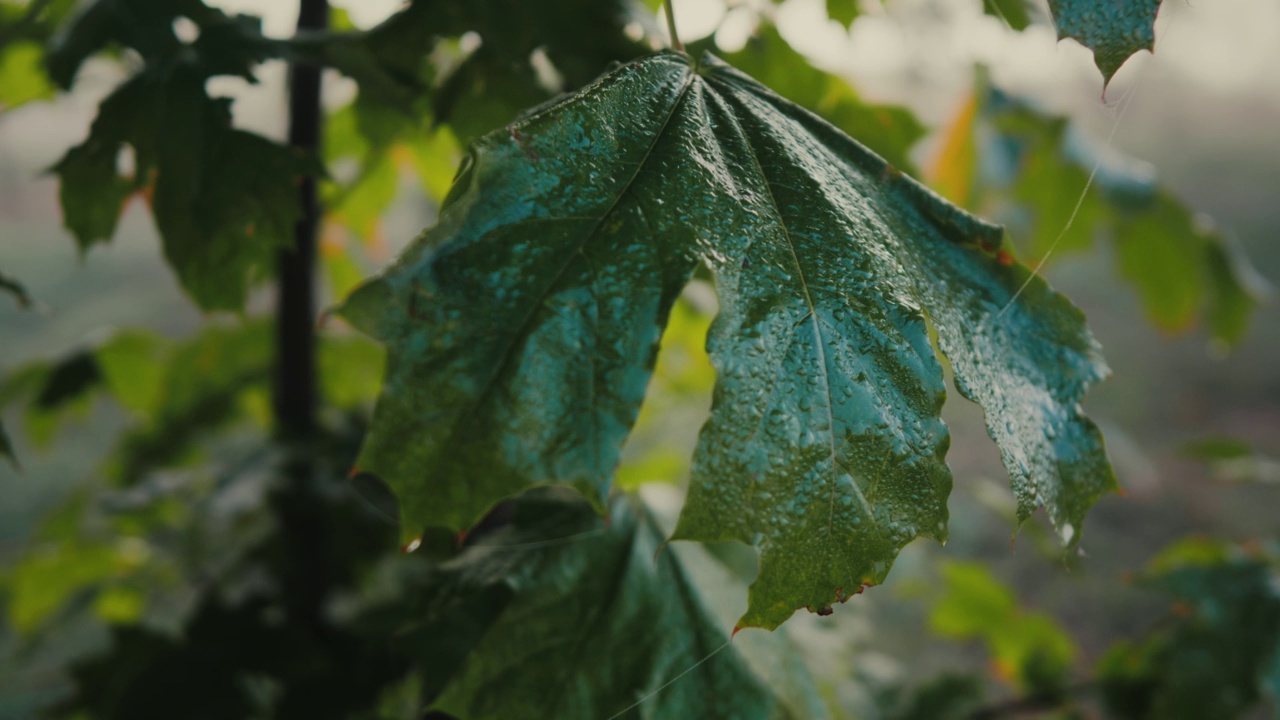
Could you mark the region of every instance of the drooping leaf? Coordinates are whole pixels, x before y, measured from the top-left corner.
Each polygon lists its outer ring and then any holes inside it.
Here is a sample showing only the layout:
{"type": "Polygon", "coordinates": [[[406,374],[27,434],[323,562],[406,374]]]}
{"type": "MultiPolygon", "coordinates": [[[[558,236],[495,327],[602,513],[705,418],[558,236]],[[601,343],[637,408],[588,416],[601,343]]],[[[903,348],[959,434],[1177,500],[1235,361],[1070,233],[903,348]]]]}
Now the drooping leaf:
{"type": "Polygon", "coordinates": [[[702,607],[697,594],[673,552],[654,557],[663,538],[642,507],[623,497],[613,504],[607,529],[585,504],[574,497],[572,521],[551,525],[541,518],[564,518],[565,511],[532,503],[519,510],[513,526],[481,539],[441,569],[453,577],[445,589],[500,580],[511,599],[434,702],[434,707],[455,716],[481,720],[516,717],[611,718],[651,692],[660,690],[621,717],[631,718],[792,718],[755,676],[702,607]],[[689,677],[663,688],[667,682],[693,667],[689,677]]]}
{"type": "Polygon", "coordinates": [[[1157,559],[1147,584],[1170,595],[1174,602],[1171,616],[1154,632],[1141,640],[1123,641],[1112,647],[1099,663],[1098,672],[1108,709],[1126,720],[1181,720],[1241,717],[1260,700],[1268,684],[1273,665],[1280,656],[1280,597],[1274,571],[1263,561],[1212,548],[1202,548],[1190,553],[1185,548],[1157,559]]]}
{"type": "Polygon", "coordinates": [[[1120,273],[1137,289],[1148,317],[1161,329],[1177,333],[1201,323],[1215,341],[1231,348],[1242,339],[1256,306],[1272,291],[1229,236],[1158,184],[1151,168],[1108,147],[1097,147],[1074,131],[1066,118],[1047,115],[998,91],[980,72],[975,96],[976,118],[962,111],[953,123],[930,175],[938,188],[970,208],[1004,220],[1029,262],[1036,265],[1091,248],[1100,237],[1111,240],[1120,273]]]}
{"type": "Polygon", "coordinates": [[[799,607],[823,608],[883,579],[900,547],[917,536],[944,537],[951,474],[942,460],[950,438],[938,415],[944,396],[941,368],[930,344],[926,316],[953,365],[961,392],[981,404],[1012,477],[1021,519],[1042,505],[1066,539],[1074,542],[1087,507],[1115,485],[1096,429],[1078,407],[1083,391],[1106,370],[1077,309],[999,251],[1000,231],[949,205],[826,123],[709,56],[696,65],[686,56],[663,52],[610,73],[591,87],[478,142],[440,218],[394,265],[352,295],[340,313],[388,345],[388,379],[358,466],[383,478],[399,496],[404,530],[410,538],[428,525],[468,528],[499,500],[536,485],[571,484],[601,511],[622,444],[636,416],[671,305],[699,262],[712,269],[721,303],[707,344],[718,375],[715,404],[695,457],[692,488],[675,538],[705,540],[739,539],[761,548],[761,567],[743,624],[774,628],[799,607]]]}
{"type": "Polygon", "coordinates": [[[1095,63],[1108,83],[1128,58],[1142,49],[1154,51],[1154,25],[1161,0],[1048,0],[1059,39],[1073,38],[1093,52],[1095,63]]]}

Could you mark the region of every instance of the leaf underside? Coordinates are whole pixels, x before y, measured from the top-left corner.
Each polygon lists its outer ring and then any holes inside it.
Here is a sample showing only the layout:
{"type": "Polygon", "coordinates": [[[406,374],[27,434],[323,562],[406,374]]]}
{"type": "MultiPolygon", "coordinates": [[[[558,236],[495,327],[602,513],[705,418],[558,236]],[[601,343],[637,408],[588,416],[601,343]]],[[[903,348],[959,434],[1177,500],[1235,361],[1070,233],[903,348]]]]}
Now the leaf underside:
{"type": "Polygon", "coordinates": [[[1001,231],[953,207],[823,121],[709,55],[697,65],[689,57],[665,51],[620,68],[578,94],[477,141],[436,227],[428,230],[394,265],[351,295],[341,314],[388,345],[388,379],[358,464],[397,491],[407,537],[430,525],[468,528],[499,500],[537,485],[566,484],[577,488],[601,511],[624,441],[637,414],[672,302],[700,263],[714,275],[721,306],[707,345],[718,375],[712,413],[699,441],[688,499],[673,538],[710,541],[738,538],[761,549],[760,569],[741,626],[777,627],[799,606],[819,610],[883,579],[899,549],[918,535],[944,539],[951,477],[944,459],[950,436],[939,415],[945,396],[942,370],[929,339],[931,324],[963,394],[982,405],[1011,477],[1022,519],[1041,506],[1068,541],[1073,541],[1088,506],[1115,486],[1099,433],[1078,407],[1086,387],[1107,371],[1079,311],[999,250],[1001,231]]]}
{"type": "Polygon", "coordinates": [[[1093,52],[1095,63],[1108,83],[1128,58],[1142,49],[1154,51],[1154,25],[1161,0],[1050,0],[1049,4],[1059,39],[1073,38],[1093,52]]]}

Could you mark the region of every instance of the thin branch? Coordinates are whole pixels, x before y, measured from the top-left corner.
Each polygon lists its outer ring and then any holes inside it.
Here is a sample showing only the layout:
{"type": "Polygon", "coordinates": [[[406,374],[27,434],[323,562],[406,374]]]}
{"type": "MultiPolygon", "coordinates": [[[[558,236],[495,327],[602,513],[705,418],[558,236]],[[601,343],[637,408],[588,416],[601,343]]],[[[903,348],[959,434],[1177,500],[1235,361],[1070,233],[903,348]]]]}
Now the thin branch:
{"type": "Polygon", "coordinates": [[[673,0],[664,0],[664,6],[672,47],[679,52],[684,52],[685,48],[679,37],[673,10],[673,0]]]}

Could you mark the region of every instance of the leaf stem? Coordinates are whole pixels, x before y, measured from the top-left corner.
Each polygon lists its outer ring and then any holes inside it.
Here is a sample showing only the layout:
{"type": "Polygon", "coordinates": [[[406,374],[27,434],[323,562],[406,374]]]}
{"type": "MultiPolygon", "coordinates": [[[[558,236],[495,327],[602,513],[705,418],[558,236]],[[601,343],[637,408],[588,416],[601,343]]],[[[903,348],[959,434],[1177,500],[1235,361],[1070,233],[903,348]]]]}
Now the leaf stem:
{"type": "Polygon", "coordinates": [[[685,48],[678,35],[676,23],[673,8],[673,0],[664,0],[663,4],[666,16],[672,47],[679,52],[684,52],[685,48]]]}

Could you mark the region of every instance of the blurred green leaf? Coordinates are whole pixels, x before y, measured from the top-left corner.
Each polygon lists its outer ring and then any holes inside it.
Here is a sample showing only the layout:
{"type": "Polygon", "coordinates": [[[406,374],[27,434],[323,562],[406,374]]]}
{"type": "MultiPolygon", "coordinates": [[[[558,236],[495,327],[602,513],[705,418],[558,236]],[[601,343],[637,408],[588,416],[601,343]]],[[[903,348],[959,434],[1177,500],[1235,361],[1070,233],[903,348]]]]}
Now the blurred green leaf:
{"type": "Polygon", "coordinates": [[[31,41],[18,41],[0,47],[0,112],[14,108],[29,102],[51,97],[57,92],[45,74],[42,63],[45,53],[39,43],[31,41]]]}
{"type": "Polygon", "coordinates": [[[860,0],[826,0],[826,10],[829,17],[849,28],[860,14],[860,0]]]}
{"type": "Polygon", "coordinates": [[[229,99],[209,97],[204,85],[211,77],[230,75],[252,80],[255,65],[285,52],[283,45],[262,35],[258,19],[243,15],[230,16],[197,0],[97,0],[79,14],[57,41],[48,59],[52,76],[59,85],[69,89],[80,66],[90,56],[109,47],[122,46],[137,50],[145,64],[102,103],[87,140],[69,151],[53,169],[60,176],[64,220],[83,250],[112,236],[124,202],[133,192],[141,191],[151,206],[167,258],[187,292],[206,310],[242,308],[250,285],[268,275],[277,250],[292,242],[292,228],[300,212],[295,188],[298,177],[320,172],[315,162],[267,139],[232,127],[229,99]],[[183,17],[197,26],[199,35],[190,44],[177,37],[172,24],[183,17]]]}
{"type": "Polygon", "coordinates": [[[1030,23],[1029,0],[983,0],[983,7],[984,13],[997,17],[1013,30],[1020,31],[1026,29],[1030,23]]]}
{"type": "Polygon", "coordinates": [[[1280,484],[1280,460],[1258,451],[1249,444],[1236,439],[1221,437],[1210,437],[1182,444],[1181,453],[1184,457],[1208,463],[1215,481],[1231,483],[1280,484]]]}
{"type": "Polygon", "coordinates": [[[1073,38],[1093,52],[1095,62],[1107,83],[1130,56],[1143,49],[1154,50],[1154,25],[1161,0],[1125,0],[1118,2],[1111,0],[1049,0],[1049,6],[1056,26],[1059,39],[1073,38]]]}
{"type": "Polygon", "coordinates": [[[715,371],[705,350],[706,337],[715,311],[713,289],[695,281],[674,305],[663,333],[655,367],[638,417],[624,449],[622,463],[615,478],[615,484],[624,489],[634,489],[647,482],[679,483],[687,479],[698,428],[704,419],[715,380],[715,371]],[[706,295],[701,301],[692,298],[706,295]],[[699,307],[700,302],[710,307],[699,307]]]}
{"type": "Polygon", "coordinates": [[[318,363],[323,396],[328,403],[345,410],[353,410],[371,407],[382,387],[385,362],[385,351],[380,345],[362,336],[324,334],[318,347],[318,363]]]}
{"type": "Polygon", "coordinates": [[[783,38],[773,24],[763,23],[741,51],[723,54],[725,60],[789,100],[819,115],[887,160],[892,166],[905,173],[914,174],[915,170],[908,152],[927,131],[909,110],[897,106],[877,105],[864,102],[845,80],[815,67],[783,38]]]}
{"type": "Polygon", "coordinates": [[[1181,454],[1185,457],[1200,460],[1225,460],[1241,458],[1253,454],[1254,450],[1250,444],[1238,439],[1227,437],[1208,437],[1184,443],[1181,448],[1181,454]]]}
{"type": "Polygon", "coordinates": [[[206,78],[217,75],[235,75],[252,80],[252,68],[264,60],[281,55],[284,45],[262,35],[259,18],[247,15],[229,15],[198,0],[94,0],[85,6],[56,37],[49,54],[48,65],[52,79],[62,88],[70,89],[80,68],[91,56],[116,45],[137,51],[152,71],[157,67],[191,65],[206,78]],[[181,17],[191,21],[199,30],[198,37],[189,44],[177,36],[173,22],[181,17]]]}
{"type": "Polygon", "coordinates": [[[950,562],[941,567],[946,585],[946,594],[937,601],[930,616],[930,625],[934,632],[945,637],[964,640],[973,639],[981,640],[991,653],[998,676],[1026,691],[1039,692],[1051,691],[1065,684],[1075,659],[1076,649],[1066,632],[1049,616],[1022,610],[1012,593],[982,565],[950,562]]]}
{"type": "MultiPolygon", "coordinates": [[[[213,531],[201,537],[188,526],[172,527],[160,548],[203,541],[181,567],[191,575],[180,588],[182,604],[189,609],[177,617],[180,633],[161,632],[146,624],[117,624],[111,628],[110,645],[72,664],[73,689],[52,714],[56,716],[128,720],[168,716],[178,707],[183,717],[216,719],[249,717],[262,712],[278,718],[353,717],[371,707],[384,688],[400,681],[410,668],[386,649],[386,637],[371,639],[310,609],[330,596],[348,592],[394,542],[394,531],[357,501],[344,481],[333,474],[332,448],[321,445],[307,451],[318,474],[313,488],[301,489],[286,481],[288,460],[276,450],[234,472],[217,491],[184,497],[199,507],[190,524],[213,531]],[[313,538],[292,536],[289,518],[304,514],[317,532],[313,538]],[[256,528],[245,522],[250,515],[265,522],[256,528]]],[[[110,590],[99,596],[96,612],[109,614],[129,610],[129,593],[110,590]]],[[[128,514],[142,513],[162,497],[136,499],[128,514]]]]}
{"type": "Polygon", "coordinates": [[[1119,642],[1099,661],[1098,670],[1108,708],[1125,720],[1197,720],[1238,718],[1261,700],[1280,650],[1280,583],[1268,564],[1222,551],[1209,555],[1180,553],[1180,561],[1166,554],[1146,584],[1173,597],[1172,615],[1145,639],[1119,642]]]}
{"type": "Polygon", "coordinates": [[[960,112],[930,173],[939,188],[976,211],[1004,220],[1032,263],[1092,247],[1098,237],[1110,238],[1121,274],[1137,289],[1149,319],[1158,327],[1169,332],[1184,331],[1201,321],[1214,341],[1231,348],[1242,339],[1254,310],[1272,291],[1231,240],[1213,228],[1209,222],[1156,183],[1152,169],[1109,148],[1094,147],[1072,132],[1066,118],[1049,116],[1011,98],[992,87],[980,71],[977,87],[977,121],[960,112]],[[956,196],[956,187],[964,188],[969,194],[956,196]]]}
{"type": "Polygon", "coordinates": [[[208,98],[203,85],[209,75],[198,66],[179,63],[174,66],[150,69],[134,76],[102,103],[87,142],[72,149],[54,169],[62,179],[61,196],[66,222],[83,249],[110,237],[129,188],[146,188],[167,258],[187,291],[205,309],[240,309],[252,282],[263,278],[270,270],[277,250],[291,243],[293,226],[299,214],[295,180],[319,168],[293,151],[261,137],[231,128],[230,100],[208,98]],[[130,148],[136,166],[131,179],[118,173],[116,157],[130,148]]]}
{"type": "Polygon", "coordinates": [[[26,556],[7,573],[6,584],[9,595],[7,617],[12,626],[22,632],[31,632],[53,615],[75,594],[96,591],[98,586],[138,566],[140,555],[129,553],[128,546],[118,547],[84,545],[73,541],[40,547],[36,552],[26,556]]]}
{"type": "Polygon", "coordinates": [[[174,346],[164,359],[158,386],[145,391],[156,399],[143,415],[141,421],[126,433],[114,454],[111,464],[119,481],[127,484],[136,482],[153,469],[187,462],[198,445],[197,440],[206,432],[226,425],[241,415],[240,399],[245,391],[255,387],[265,387],[270,376],[273,356],[271,326],[263,321],[230,326],[210,326],[189,340],[174,346]]]}
{"type": "Polygon", "coordinates": [[[631,4],[623,0],[571,0],[549,4],[532,4],[518,0],[482,0],[471,2],[437,2],[433,0],[415,0],[389,19],[358,37],[338,41],[337,46],[325,50],[332,64],[358,80],[373,100],[402,108],[413,105],[431,87],[436,122],[451,124],[464,142],[515,119],[520,112],[564,90],[580,87],[598,76],[610,63],[627,61],[647,51],[645,46],[627,34],[626,26],[637,19],[631,4]],[[473,32],[481,44],[442,76],[428,62],[428,53],[440,38],[457,38],[473,32]],[[563,80],[561,87],[543,87],[531,60],[540,49],[563,80]]]}

